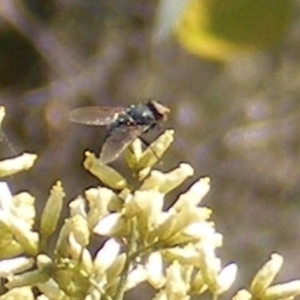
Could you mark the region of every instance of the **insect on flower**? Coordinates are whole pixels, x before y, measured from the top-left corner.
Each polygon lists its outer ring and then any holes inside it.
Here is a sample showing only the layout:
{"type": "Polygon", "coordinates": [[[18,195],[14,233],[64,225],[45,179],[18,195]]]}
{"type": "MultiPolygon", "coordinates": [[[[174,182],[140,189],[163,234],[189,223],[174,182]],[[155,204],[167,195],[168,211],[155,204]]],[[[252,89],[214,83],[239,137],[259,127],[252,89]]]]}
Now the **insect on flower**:
{"type": "Polygon", "coordinates": [[[98,126],[107,126],[107,132],[103,146],[99,157],[100,161],[106,164],[116,160],[123,151],[137,138],[155,127],[162,121],[166,121],[168,113],[170,112],[169,108],[158,102],[153,100],[151,100],[145,104],[131,105],[127,107],[83,107],[72,110],[69,114],[69,120],[76,123],[98,126]]]}

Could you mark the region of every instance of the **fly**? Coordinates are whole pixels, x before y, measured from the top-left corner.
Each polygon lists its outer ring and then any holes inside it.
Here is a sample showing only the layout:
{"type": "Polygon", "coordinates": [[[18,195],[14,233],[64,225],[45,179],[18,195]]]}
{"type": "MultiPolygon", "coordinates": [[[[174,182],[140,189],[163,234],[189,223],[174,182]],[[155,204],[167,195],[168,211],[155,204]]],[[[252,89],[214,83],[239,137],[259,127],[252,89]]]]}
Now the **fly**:
{"type": "Polygon", "coordinates": [[[131,105],[127,107],[83,107],[72,110],[69,114],[69,120],[76,123],[97,126],[107,126],[107,132],[104,143],[101,150],[99,158],[101,162],[106,164],[116,160],[125,149],[137,138],[155,127],[162,121],[166,121],[170,109],[156,101],[152,100],[144,104],[131,105]]]}

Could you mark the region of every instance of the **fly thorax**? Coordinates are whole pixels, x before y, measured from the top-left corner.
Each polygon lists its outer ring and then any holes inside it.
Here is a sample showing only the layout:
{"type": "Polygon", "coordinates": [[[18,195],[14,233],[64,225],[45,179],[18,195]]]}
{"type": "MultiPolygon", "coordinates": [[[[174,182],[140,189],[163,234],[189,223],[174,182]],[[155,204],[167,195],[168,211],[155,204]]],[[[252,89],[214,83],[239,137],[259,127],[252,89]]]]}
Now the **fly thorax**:
{"type": "Polygon", "coordinates": [[[144,105],[138,105],[134,107],[128,112],[128,115],[134,120],[135,124],[135,125],[146,126],[150,126],[154,123],[156,122],[155,118],[152,111],[146,106],[144,105]]]}

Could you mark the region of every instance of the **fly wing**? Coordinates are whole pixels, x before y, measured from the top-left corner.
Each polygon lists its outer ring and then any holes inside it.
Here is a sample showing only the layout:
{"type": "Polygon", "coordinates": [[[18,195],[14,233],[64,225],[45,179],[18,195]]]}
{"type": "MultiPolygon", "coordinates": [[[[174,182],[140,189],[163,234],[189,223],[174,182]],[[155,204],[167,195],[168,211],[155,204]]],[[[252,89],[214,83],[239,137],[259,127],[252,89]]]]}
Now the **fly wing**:
{"type": "Polygon", "coordinates": [[[124,112],[124,108],[120,107],[103,107],[92,106],[88,107],[83,107],[75,109],[70,112],[69,111],[68,117],[70,121],[77,123],[89,125],[100,126],[107,125],[114,121],[118,114],[122,112],[124,112]]]}
{"type": "Polygon", "coordinates": [[[101,150],[100,157],[100,161],[105,164],[109,163],[117,159],[122,152],[138,137],[145,131],[145,126],[136,126],[132,127],[128,126],[123,126],[113,130],[109,135],[106,140],[101,150]]]}

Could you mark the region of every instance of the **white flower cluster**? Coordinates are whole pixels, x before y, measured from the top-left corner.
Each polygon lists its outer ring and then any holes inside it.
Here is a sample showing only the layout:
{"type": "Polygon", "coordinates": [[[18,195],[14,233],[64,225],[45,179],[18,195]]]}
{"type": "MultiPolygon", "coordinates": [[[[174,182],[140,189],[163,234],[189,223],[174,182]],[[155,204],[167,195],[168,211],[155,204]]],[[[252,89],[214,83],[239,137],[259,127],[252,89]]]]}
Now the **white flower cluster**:
{"type": "MultiPolygon", "coordinates": [[[[216,253],[216,249],[222,246],[222,235],[216,231],[214,224],[210,219],[212,211],[208,207],[199,206],[203,198],[210,189],[209,178],[203,178],[195,181],[188,190],[180,195],[169,208],[165,208],[165,197],[195,172],[190,165],[183,163],[173,170],[166,173],[152,169],[173,141],[173,132],[169,130],[160,137],[143,152],[139,140],[134,142],[131,151],[127,151],[126,158],[133,175],[132,182],[110,167],[102,164],[93,154],[87,153],[84,165],[91,173],[101,180],[104,185],[86,190],[84,196],[76,197],[69,205],[69,216],[60,226],[60,221],[65,194],[60,181],[54,185],[42,213],[38,232],[33,231],[35,216],[34,199],[26,191],[13,197],[6,183],[0,182],[0,277],[6,280],[0,300],[13,299],[101,300],[123,300],[126,292],[143,282],[147,282],[155,289],[156,293],[152,300],[187,300],[209,292],[215,299],[229,289],[234,281],[237,273],[237,266],[233,263],[224,266],[216,253]],[[104,240],[95,255],[90,250],[90,246],[99,235],[104,240]],[[39,296],[35,296],[34,292],[38,291],[39,296]]],[[[282,263],[282,258],[277,254],[273,254],[271,258],[256,275],[249,288],[239,291],[232,299],[237,300],[263,299],[270,300],[292,299],[300,294],[300,281],[296,280],[285,284],[270,286],[282,263]]],[[[35,156],[27,155],[25,164],[21,157],[0,163],[0,174],[26,169],[33,164],[35,156]]]]}

